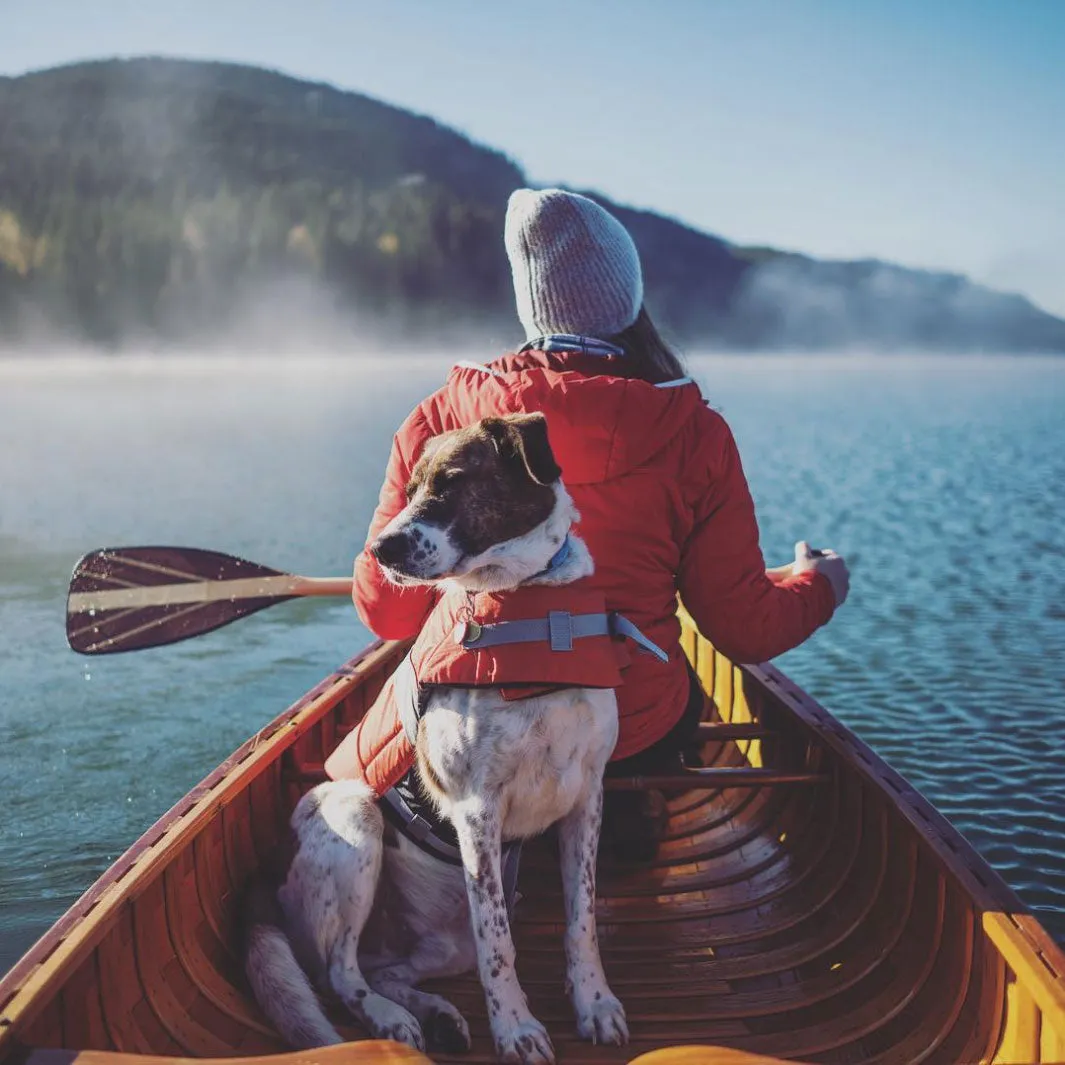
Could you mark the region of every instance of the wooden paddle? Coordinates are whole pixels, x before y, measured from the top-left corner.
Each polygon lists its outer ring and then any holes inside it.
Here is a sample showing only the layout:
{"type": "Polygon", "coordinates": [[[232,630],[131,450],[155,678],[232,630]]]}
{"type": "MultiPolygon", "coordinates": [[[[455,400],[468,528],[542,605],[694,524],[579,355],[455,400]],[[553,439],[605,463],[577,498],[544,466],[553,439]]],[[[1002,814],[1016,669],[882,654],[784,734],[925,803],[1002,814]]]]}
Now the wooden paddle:
{"type": "Polygon", "coordinates": [[[72,576],[67,599],[67,640],[72,649],[88,656],[144,649],[173,643],[206,633],[282,601],[305,596],[351,596],[352,578],[310,578],[289,574],[219,552],[190,548],[145,546],[97,550],[79,559],[72,576]]]}

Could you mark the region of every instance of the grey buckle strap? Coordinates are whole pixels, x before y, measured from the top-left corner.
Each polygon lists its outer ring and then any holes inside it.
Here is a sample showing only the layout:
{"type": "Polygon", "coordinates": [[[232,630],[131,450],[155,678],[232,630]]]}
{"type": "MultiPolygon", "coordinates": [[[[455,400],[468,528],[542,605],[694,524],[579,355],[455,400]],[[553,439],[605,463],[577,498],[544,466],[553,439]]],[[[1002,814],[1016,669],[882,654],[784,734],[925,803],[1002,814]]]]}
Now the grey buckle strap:
{"type": "Polygon", "coordinates": [[[395,789],[390,789],[380,800],[384,811],[393,815],[391,819],[398,829],[425,851],[450,864],[461,865],[462,861],[459,848],[439,838],[433,830],[433,825],[413,810],[395,789]]]}
{"type": "Polygon", "coordinates": [[[547,618],[549,643],[552,651],[572,651],[574,635],[572,621],[572,615],[564,611],[550,611],[547,618]]]}
{"type": "Polygon", "coordinates": [[[482,625],[475,623],[468,624],[462,634],[461,643],[465,649],[479,649],[510,644],[547,642],[552,651],[572,651],[574,639],[608,635],[628,638],[665,663],[670,658],[661,648],[648,638],[629,620],[618,612],[573,615],[567,611],[551,611],[546,618],[514,620],[482,625]]]}
{"type": "Polygon", "coordinates": [[[610,616],[613,626],[612,634],[623,636],[628,638],[663,662],[669,662],[669,655],[643,634],[641,630],[625,617],[619,613],[613,612],[610,616]]]}

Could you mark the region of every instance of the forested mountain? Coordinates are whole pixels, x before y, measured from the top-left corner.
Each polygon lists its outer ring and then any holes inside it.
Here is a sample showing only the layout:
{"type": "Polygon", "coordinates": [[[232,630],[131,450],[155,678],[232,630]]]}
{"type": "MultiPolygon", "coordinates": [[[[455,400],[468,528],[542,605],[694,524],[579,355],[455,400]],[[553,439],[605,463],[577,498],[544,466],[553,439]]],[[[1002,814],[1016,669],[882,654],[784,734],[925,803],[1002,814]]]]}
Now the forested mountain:
{"type": "MultiPolygon", "coordinates": [[[[502,235],[505,198],[526,179],[515,162],[430,120],[367,98],[255,68],[178,60],[140,59],[87,63],[0,80],[0,341],[7,347],[87,340],[102,346],[233,344],[347,348],[369,343],[449,339],[485,329],[502,342],[518,338],[502,235]]],[[[696,346],[1065,351],[1065,322],[1043,313],[1021,297],[997,294],[955,276],[908,270],[877,262],[824,262],[768,249],[744,249],[652,213],[634,211],[603,201],[629,226],[644,256],[648,304],[677,340],[696,346]]]]}

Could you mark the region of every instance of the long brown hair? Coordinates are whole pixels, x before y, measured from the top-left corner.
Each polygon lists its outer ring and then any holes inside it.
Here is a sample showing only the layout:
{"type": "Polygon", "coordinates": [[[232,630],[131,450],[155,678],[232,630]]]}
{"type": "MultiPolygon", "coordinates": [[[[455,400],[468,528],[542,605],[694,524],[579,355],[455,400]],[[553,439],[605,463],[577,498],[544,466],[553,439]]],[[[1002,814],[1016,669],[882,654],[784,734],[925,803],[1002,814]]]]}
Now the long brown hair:
{"type": "Polygon", "coordinates": [[[617,334],[606,339],[624,350],[634,376],[655,384],[688,376],[680,357],[661,336],[645,307],[641,307],[639,314],[633,324],[617,334]]]}

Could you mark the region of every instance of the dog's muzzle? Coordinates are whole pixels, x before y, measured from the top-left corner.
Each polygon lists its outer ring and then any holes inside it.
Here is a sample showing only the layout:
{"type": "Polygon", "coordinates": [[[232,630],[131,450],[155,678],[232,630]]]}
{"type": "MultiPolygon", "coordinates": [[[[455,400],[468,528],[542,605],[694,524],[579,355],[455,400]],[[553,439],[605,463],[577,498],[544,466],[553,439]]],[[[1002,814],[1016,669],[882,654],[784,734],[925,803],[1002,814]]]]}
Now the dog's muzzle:
{"type": "Polygon", "coordinates": [[[380,564],[394,570],[401,571],[403,564],[407,562],[412,552],[412,542],[406,531],[393,533],[380,537],[371,544],[369,549],[371,554],[380,564]]]}

